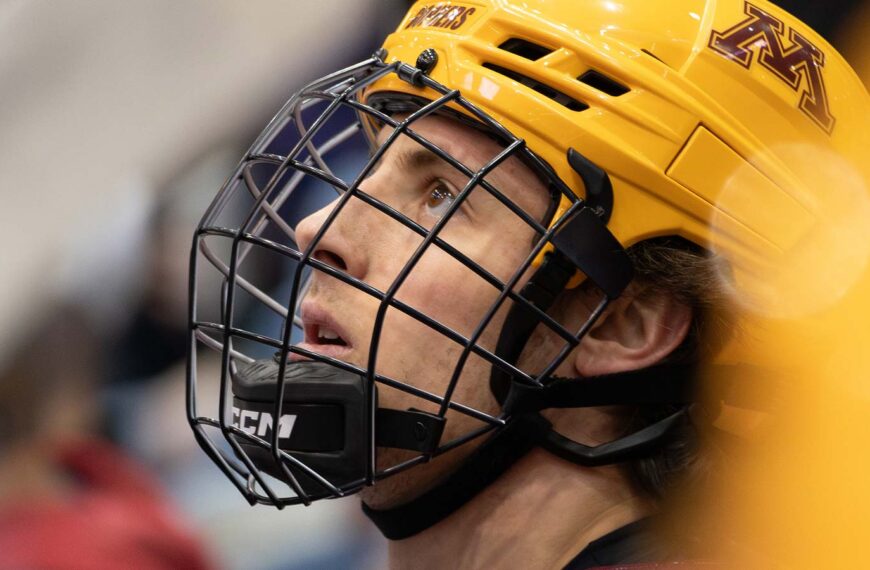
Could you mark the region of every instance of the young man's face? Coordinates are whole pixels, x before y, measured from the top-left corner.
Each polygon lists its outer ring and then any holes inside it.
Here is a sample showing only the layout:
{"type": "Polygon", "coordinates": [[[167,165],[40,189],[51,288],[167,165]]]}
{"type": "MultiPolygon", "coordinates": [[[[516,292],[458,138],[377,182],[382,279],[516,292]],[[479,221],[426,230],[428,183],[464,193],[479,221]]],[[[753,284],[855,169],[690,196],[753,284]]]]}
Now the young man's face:
{"type": "MultiPolygon", "coordinates": [[[[386,293],[424,238],[357,198],[351,199],[327,230],[312,255],[386,293]]],[[[469,178],[407,136],[400,136],[390,147],[360,188],[429,230],[437,223],[469,178]]],[[[394,297],[467,338],[471,337],[500,292],[447,252],[430,245],[394,297]]],[[[322,273],[316,272],[301,308],[306,333],[303,348],[361,366],[370,366],[369,355],[379,300],[322,273]]],[[[481,186],[476,188],[448,221],[439,237],[503,282],[507,281],[530,252],[537,235],[533,229],[481,186]]],[[[375,372],[440,397],[445,395],[463,346],[395,308],[387,309],[374,364],[375,372]]],[[[503,149],[485,134],[446,117],[427,117],[412,124],[413,129],[475,171],[488,162],[503,149]]],[[[545,184],[515,156],[487,175],[486,180],[540,223],[547,212],[550,198],[545,184]]],[[[391,477],[364,491],[364,499],[375,508],[404,502],[428,487],[469,451],[466,446],[412,470],[413,475],[391,477]]],[[[489,388],[490,364],[472,354],[463,367],[451,401],[494,415],[499,410],[489,388]]],[[[436,411],[439,405],[379,383],[379,407],[436,411]]],[[[300,247],[306,249],[335,203],[301,221],[296,231],[300,247]]],[[[478,420],[450,411],[442,443],[484,425],[478,420]]],[[[477,343],[493,353],[506,311],[502,308],[483,331],[477,343]]],[[[414,454],[382,449],[377,456],[380,469],[414,454]]],[[[378,137],[382,144],[391,132],[386,128],[378,137]]]]}

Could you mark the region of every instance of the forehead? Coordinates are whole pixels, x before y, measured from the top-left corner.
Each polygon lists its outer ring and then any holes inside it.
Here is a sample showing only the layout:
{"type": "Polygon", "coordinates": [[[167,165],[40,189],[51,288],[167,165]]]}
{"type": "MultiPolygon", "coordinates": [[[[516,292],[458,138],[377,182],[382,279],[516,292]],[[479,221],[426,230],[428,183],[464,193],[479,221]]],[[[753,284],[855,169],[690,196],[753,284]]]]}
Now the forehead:
{"type": "MultiPolygon", "coordinates": [[[[471,168],[476,170],[482,166],[503,150],[503,146],[499,144],[483,133],[454,119],[442,116],[430,115],[411,122],[410,129],[432,142],[471,168]]],[[[395,144],[395,150],[408,150],[403,146],[414,147],[420,145],[409,137],[399,137],[395,144]]],[[[382,145],[393,131],[392,127],[386,126],[378,133],[378,143],[382,145]]],[[[406,118],[401,115],[395,118],[399,120],[406,118]]]]}

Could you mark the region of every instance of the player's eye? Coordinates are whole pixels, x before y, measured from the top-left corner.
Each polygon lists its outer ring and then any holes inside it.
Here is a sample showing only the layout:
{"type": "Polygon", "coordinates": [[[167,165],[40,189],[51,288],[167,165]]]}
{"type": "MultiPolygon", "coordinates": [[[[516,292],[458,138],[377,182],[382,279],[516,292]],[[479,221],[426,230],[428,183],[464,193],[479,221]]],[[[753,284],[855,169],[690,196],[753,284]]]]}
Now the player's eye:
{"type": "Polygon", "coordinates": [[[427,212],[432,216],[436,218],[440,218],[445,214],[455,198],[455,194],[452,188],[445,182],[439,179],[434,182],[430,188],[426,203],[427,212]]]}

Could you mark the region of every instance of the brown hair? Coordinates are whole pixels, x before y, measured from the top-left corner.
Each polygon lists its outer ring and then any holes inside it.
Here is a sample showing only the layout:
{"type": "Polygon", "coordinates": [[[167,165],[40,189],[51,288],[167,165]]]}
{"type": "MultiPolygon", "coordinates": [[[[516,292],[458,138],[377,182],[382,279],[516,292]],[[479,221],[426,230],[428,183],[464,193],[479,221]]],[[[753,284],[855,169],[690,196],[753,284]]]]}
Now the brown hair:
{"type": "MultiPolygon", "coordinates": [[[[629,248],[628,253],[635,267],[635,279],[641,290],[641,295],[666,295],[692,308],[692,321],[685,339],[663,362],[687,366],[694,375],[700,366],[718,352],[735,331],[726,285],[729,275],[727,265],[723,259],[682,238],[676,237],[648,239],[629,248]]],[[[676,482],[686,483],[703,477],[710,468],[706,460],[699,452],[699,432],[691,416],[687,415],[666,444],[651,456],[636,460],[626,465],[629,475],[634,484],[647,495],[657,499],[662,498],[676,482]]],[[[661,405],[637,408],[629,418],[626,432],[634,432],[680,410],[680,405],[661,405]]]]}

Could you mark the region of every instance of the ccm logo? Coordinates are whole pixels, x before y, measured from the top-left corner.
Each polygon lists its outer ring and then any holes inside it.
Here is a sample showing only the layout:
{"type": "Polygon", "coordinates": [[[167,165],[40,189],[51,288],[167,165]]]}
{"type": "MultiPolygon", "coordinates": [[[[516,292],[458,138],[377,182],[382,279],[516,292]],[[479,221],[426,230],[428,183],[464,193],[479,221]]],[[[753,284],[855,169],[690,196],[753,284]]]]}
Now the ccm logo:
{"type": "MultiPolygon", "coordinates": [[[[232,411],[233,418],[232,422],[235,427],[248,434],[263,437],[271,433],[273,425],[273,418],[271,414],[267,412],[260,412],[249,410],[242,410],[233,406],[232,411]]],[[[290,414],[284,414],[279,421],[278,439],[289,439],[298,416],[290,414]]]]}

